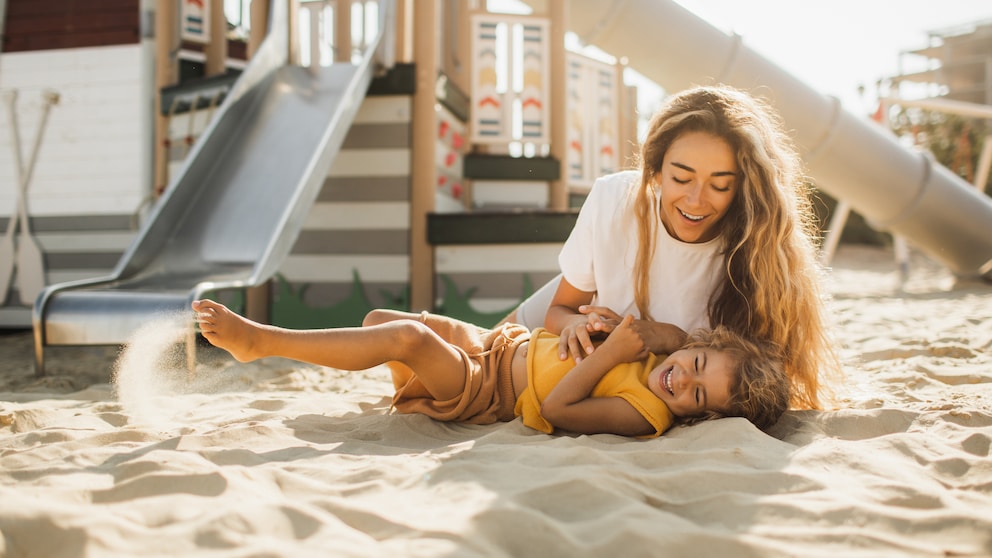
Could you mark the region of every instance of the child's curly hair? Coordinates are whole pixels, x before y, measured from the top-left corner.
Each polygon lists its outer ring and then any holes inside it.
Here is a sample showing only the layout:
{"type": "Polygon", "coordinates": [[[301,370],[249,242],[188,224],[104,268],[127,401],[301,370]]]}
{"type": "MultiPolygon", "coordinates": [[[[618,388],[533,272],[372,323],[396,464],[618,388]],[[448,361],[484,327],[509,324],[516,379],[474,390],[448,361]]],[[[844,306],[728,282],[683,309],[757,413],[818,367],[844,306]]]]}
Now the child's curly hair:
{"type": "Polygon", "coordinates": [[[688,425],[721,417],[744,417],[764,431],[774,425],[788,407],[790,399],[790,386],[784,371],[783,361],[778,350],[771,346],[746,339],[723,326],[718,326],[712,330],[700,329],[692,332],[683,348],[706,348],[723,352],[731,356],[736,362],[735,374],[730,387],[730,400],[725,413],[707,412],[698,416],[682,418],[681,423],[688,425]]]}

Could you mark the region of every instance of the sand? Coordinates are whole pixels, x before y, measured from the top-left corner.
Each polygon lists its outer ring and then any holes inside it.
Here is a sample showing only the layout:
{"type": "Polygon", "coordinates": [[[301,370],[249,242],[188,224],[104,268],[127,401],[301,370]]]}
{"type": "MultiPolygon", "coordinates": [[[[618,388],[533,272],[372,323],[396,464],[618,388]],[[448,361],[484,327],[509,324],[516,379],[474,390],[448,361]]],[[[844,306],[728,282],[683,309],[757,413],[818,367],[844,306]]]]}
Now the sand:
{"type": "Polygon", "coordinates": [[[612,436],[547,436],[515,422],[489,426],[442,424],[420,416],[388,415],[390,385],[383,367],[351,374],[274,359],[244,365],[207,353],[196,381],[190,382],[161,354],[169,346],[170,324],[159,324],[137,336],[114,367],[115,352],[100,348],[51,350],[52,375],[40,381],[31,376],[31,338],[21,333],[0,336],[0,556],[542,556],[992,556],[992,285],[959,281],[940,266],[915,253],[909,279],[901,285],[889,250],[843,245],[828,278],[847,375],[839,410],[789,412],[768,435],[740,419],[725,419],[672,430],[656,440],[633,440],[612,436]]]}

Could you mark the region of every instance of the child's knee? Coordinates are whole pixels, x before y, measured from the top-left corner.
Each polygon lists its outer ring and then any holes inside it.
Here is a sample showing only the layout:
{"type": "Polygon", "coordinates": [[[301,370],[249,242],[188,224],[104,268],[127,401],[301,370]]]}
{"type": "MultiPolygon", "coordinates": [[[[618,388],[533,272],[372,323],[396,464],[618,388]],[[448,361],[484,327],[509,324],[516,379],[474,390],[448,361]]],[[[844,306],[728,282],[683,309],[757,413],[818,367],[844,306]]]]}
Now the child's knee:
{"type": "Polygon", "coordinates": [[[399,320],[394,323],[395,331],[393,342],[400,356],[399,360],[404,360],[421,352],[428,345],[437,342],[437,338],[433,331],[426,325],[422,322],[411,320],[399,320]]]}
{"type": "Polygon", "coordinates": [[[365,327],[382,324],[392,320],[389,315],[389,311],[382,309],[374,309],[367,313],[363,320],[362,325],[365,327]]]}

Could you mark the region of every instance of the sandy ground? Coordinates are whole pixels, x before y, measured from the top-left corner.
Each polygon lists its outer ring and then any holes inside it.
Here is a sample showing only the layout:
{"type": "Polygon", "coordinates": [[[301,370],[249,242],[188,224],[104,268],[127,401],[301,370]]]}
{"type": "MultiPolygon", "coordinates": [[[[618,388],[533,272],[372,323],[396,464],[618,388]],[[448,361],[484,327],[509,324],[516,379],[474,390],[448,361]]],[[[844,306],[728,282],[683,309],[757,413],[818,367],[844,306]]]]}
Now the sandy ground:
{"type": "Polygon", "coordinates": [[[119,357],[117,348],[52,348],[48,354],[50,376],[34,378],[31,334],[17,331],[0,338],[0,556],[658,556],[991,556],[992,540],[992,284],[960,280],[925,257],[914,254],[908,280],[901,282],[890,250],[843,245],[828,275],[838,342],[847,373],[838,410],[789,412],[768,435],[738,418],[673,429],[656,440],[631,440],[613,436],[546,436],[515,422],[488,426],[441,424],[419,416],[389,415],[390,384],[382,367],[355,373],[306,366],[277,358],[243,365],[209,352],[194,381],[178,373],[167,357],[176,338],[169,324],[150,324],[119,357]]]}

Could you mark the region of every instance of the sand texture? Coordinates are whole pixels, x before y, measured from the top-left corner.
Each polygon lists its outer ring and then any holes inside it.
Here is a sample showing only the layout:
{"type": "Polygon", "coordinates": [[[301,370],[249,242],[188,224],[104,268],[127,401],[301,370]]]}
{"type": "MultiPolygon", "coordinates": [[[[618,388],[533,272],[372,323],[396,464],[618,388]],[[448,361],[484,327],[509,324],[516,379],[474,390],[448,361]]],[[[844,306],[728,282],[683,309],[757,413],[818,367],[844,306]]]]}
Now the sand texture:
{"type": "Polygon", "coordinates": [[[139,333],[121,356],[102,348],[52,350],[51,375],[38,381],[31,376],[31,342],[27,333],[0,336],[0,557],[127,556],[386,556],[390,557],[489,556],[799,556],[803,557],[992,556],[992,285],[958,280],[940,266],[915,254],[909,279],[900,286],[890,250],[843,245],[829,275],[837,337],[847,374],[839,410],[788,412],[768,436],[741,419],[725,419],[672,430],[655,440],[632,440],[614,436],[547,436],[515,422],[489,426],[443,424],[421,416],[389,415],[390,384],[384,367],[350,373],[273,359],[244,365],[207,353],[196,380],[189,381],[169,360],[175,334],[170,323],[158,323],[139,333]]]}

